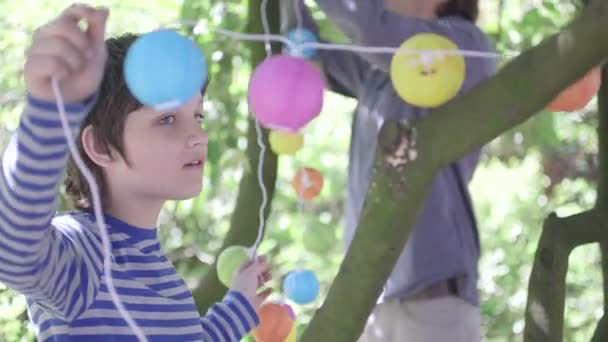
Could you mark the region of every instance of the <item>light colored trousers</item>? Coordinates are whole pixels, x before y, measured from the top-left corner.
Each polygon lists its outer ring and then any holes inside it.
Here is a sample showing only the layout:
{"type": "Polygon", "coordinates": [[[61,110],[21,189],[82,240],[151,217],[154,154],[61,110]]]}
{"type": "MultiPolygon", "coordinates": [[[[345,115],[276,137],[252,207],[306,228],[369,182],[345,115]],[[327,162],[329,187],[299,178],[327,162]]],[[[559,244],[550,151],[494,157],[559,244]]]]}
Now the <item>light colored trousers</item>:
{"type": "Polygon", "coordinates": [[[369,318],[364,332],[358,342],[477,342],[481,340],[480,333],[481,321],[479,308],[474,306],[460,298],[452,296],[446,296],[429,299],[402,300],[396,299],[378,304],[369,318]]]}

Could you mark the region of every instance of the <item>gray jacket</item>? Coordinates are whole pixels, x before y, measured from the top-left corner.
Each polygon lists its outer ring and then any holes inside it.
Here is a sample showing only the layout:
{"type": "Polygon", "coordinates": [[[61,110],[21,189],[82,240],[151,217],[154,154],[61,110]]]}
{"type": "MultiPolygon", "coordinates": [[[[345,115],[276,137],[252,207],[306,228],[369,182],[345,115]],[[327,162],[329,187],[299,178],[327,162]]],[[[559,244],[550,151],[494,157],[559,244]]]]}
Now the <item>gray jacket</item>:
{"type": "MultiPolygon", "coordinates": [[[[397,262],[386,284],[381,298],[407,297],[449,278],[456,278],[458,295],[474,305],[478,304],[477,280],[478,276],[477,265],[480,252],[477,225],[468,188],[468,184],[478,163],[480,151],[476,150],[440,171],[435,178],[422,211],[406,245],[397,262]]],[[[431,110],[410,105],[400,98],[394,90],[389,73],[392,55],[359,53],[331,50],[319,50],[316,57],[320,59],[330,89],[344,95],[358,99],[358,105],[354,114],[349,158],[345,242],[347,248],[353,237],[369,186],[379,130],[385,119],[407,119],[411,121],[429,114],[431,110]]],[[[493,45],[488,38],[475,24],[460,17],[446,17],[432,21],[395,15],[385,10],[381,0],[316,0],[317,4],[333,22],[347,34],[355,45],[398,47],[408,38],[418,33],[429,32],[440,34],[454,42],[460,49],[490,52],[494,52],[493,45]]],[[[465,57],[466,77],[459,95],[495,73],[497,61],[492,58],[465,57]]],[[[318,30],[304,5],[300,4],[302,10],[304,26],[318,35],[318,30]]]]}

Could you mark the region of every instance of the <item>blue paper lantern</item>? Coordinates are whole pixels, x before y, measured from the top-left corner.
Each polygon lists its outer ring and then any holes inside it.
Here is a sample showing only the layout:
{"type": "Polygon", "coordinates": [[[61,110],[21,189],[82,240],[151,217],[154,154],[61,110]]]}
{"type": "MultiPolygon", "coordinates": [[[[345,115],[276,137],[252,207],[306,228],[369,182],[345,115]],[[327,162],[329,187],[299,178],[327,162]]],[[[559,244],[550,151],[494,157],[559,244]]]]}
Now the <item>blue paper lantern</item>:
{"type": "Polygon", "coordinates": [[[283,289],[288,298],[298,304],[308,304],[315,300],[319,293],[320,287],[319,282],[316,276],[312,271],[306,270],[298,270],[289,273],[285,278],[283,284],[283,289]]]}
{"type": "Polygon", "coordinates": [[[301,48],[300,45],[306,43],[313,43],[317,42],[317,37],[310,31],[306,29],[302,28],[298,28],[291,31],[287,34],[287,38],[292,44],[287,46],[287,50],[288,54],[305,58],[310,58],[314,56],[317,50],[311,47],[307,48],[301,48]]]}
{"type": "Polygon", "coordinates": [[[126,83],[131,92],[142,104],[153,107],[159,110],[167,110],[176,108],[190,101],[202,88],[207,79],[207,67],[203,52],[192,40],[172,30],[162,29],[145,34],[138,38],[130,47],[124,62],[124,74],[126,83]]]}

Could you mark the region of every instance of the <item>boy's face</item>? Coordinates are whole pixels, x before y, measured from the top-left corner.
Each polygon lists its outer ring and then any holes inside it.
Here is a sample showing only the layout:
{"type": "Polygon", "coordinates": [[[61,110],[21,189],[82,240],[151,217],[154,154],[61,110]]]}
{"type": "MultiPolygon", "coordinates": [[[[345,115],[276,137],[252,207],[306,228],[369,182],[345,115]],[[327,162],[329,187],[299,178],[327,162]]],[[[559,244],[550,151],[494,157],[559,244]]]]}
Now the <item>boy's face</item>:
{"type": "Polygon", "coordinates": [[[126,119],[123,136],[124,152],[129,164],[119,156],[106,171],[106,175],[113,192],[120,192],[134,199],[143,199],[149,201],[181,200],[190,198],[199,194],[202,188],[202,174],[207,152],[208,136],[201,126],[202,96],[198,95],[188,103],[173,111],[159,112],[149,107],[143,107],[129,114],[126,119]]]}

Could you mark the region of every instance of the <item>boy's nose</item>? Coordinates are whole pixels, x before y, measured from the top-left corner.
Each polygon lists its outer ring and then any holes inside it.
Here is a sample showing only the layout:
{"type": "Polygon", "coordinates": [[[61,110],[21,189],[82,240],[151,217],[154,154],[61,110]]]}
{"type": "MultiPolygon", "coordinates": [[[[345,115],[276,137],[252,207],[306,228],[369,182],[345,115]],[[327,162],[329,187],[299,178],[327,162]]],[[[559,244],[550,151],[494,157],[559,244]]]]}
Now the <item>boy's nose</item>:
{"type": "Polygon", "coordinates": [[[187,143],[188,147],[192,148],[200,146],[206,146],[208,143],[208,135],[204,130],[200,129],[189,136],[188,139],[187,143]]]}

